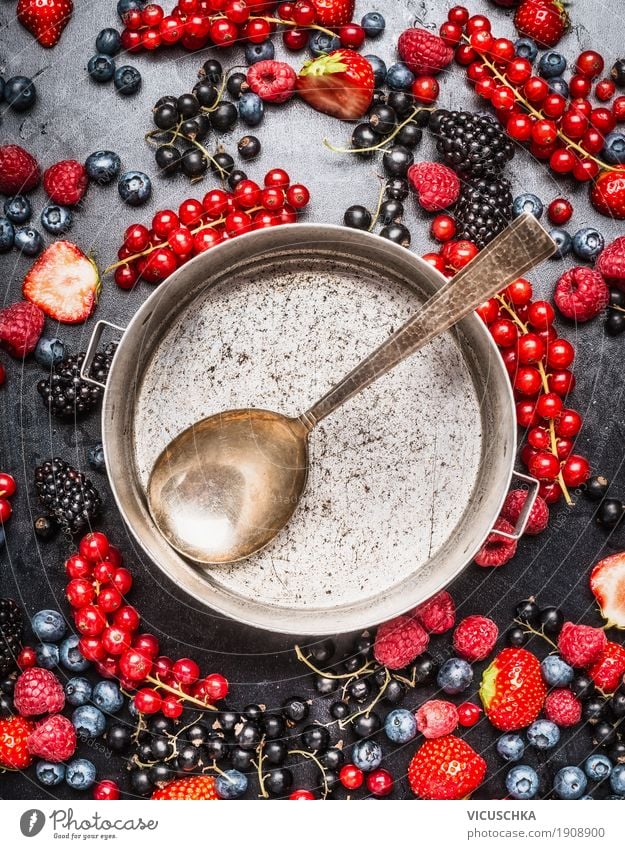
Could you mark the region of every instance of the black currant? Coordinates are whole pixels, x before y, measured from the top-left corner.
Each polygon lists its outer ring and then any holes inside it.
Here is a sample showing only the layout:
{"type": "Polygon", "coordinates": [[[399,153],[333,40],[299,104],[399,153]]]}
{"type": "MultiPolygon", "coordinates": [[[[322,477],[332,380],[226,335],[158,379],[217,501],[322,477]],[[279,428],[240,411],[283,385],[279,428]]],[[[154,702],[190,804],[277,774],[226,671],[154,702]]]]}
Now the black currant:
{"type": "Polygon", "coordinates": [[[227,153],[222,151],[216,153],[212,158],[210,166],[212,172],[221,174],[223,172],[228,175],[231,174],[234,169],[235,163],[233,158],[227,153]]]}
{"type": "Polygon", "coordinates": [[[410,122],[404,125],[398,132],[395,138],[395,140],[398,144],[410,149],[415,147],[422,141],[423,131],[415,122],[410,122]]]}
{"type": "Polygon", "coordinates": [[[360,205],[353,205],[346,210],[344,216],[344,222],[345,226],[355,229],[364,230],[368,230],[372,223],[373,218],[369,210],[360,205]]]}
{"type": "Polygon", "coordinates": [[[286,724],[284,718],[279,714],[265,714],[263,722],[264,735],[268,740],[281,738],[285,736],[286,730],[286,724]]]}
{"type": "Polygon", "coordinates": [[[552,606],[541,609],[539,617],[539,626],[546,635],[555,636],[559,634],[564,624],[564,616],[561,610],[552,606]]]}
{"type": "Polygon", "coordinates": [[[580,672],[574,677],[570,688],[576,696],[583,699],[591,697],[595,691],[595,687],[591,678],[585,672],[580,672]]]}
{"type": "Polygon", "coordinates": [[[196,96],[191,93],[186,93],[179,96],[176,106],[179,116],[184,120],[194,117],[200,111],[200,105],[196,96]]]}
{"type": "Polygon", "coordinates": [[[623,515],[623,503],[618,499],[610,498],[606,498],[600,505],[597,511],[597,521],[602,525],[609,527],[615,526],[621,519],[623,515]]]}
{"type": "Polygon", "coordinates": [[[396,178],[387,182],[385,190],[385,194],[387,198],[402,201],[406,199],[409,193],[409,185],[406,179],[396,178]]]}
{"type": "Polygon", "coordinates": [[[409,230],[402,224],[398,223],[394,223],[383,228],[380,232],[380,236],[406,248],[410,247],[411,241],[411,235],[409,230]]]}
{"type": "Polygon", "coordinates": [[[287,720],[293,723],[298,723],[306,719],[309,713],[309,705],[303,698],[297,697],[291,697],[284,702],[282,706],[282,713],[287,720]]]}
{"type": "Polygon", "coordinates": [[[406,687],[402,682],[394,680],[390,680],[387,685],[383,695],[383,700],[389,704],[394,705],[401,703],[405,697],[406,693],[406,687]]]}
{"type": "Polygon", "coordinates": [[[242,181],[247,179],[247,174],[243,171],[239,169],[235,169],[229,174],[227,182],[231,190],[232,190],[242,181]]]}
{"type": "Polygon", "coordinates": [[[264,776],[264,785],[266,790],[271,796],[278,797],[286,795],[293,783],[293,777],[291,771],[286,768],[278,768],[271,771],[264,776]]]}
{"type": "Polygon", "coordinates": [[[514,626],[507,630],[506,639],[507,643],[509,646],[518,648],[524,646],[528,640],[529,636],[520,626],[514,626]]]}
{"type": "Polygon", "coordinates": [[[612,336],[616,336],[622,334],[625,330],[625,313],[613,309],[609,309],[605,324],[605,328],[607,333],[612,336]]]}
{"type": "Polygon", "coordinates": [[[210,108],[214,106],[218,99],[219,95],[217,90],[213,85],[206,81],[200,81],[193,87],[193,93],[202,108],[210,108]]]}
{"type": "Polygon", "coordinates": [[[218,722],[221,729],[226,732],[230,732],[234,730],[235,726],[241,721],[240,714],[230,710],[226,710],[219,713],[218,718],[218,722]]]}
{"type": "Polygon", "coordinates": [[[378,144],[380,140],[378,136],[367,122],[357,125],[352,134],[351,143],[351,147],[361,155],[366,156],[371,155],[372,151],[367,150],[378,144]]]}
{"type": "Polygon", "coordinates": [[[410,167],[414,162],[414,156],[411,151],[401,145],[397,144],[385,151],[383,158],[383,163],[384,169],[388,176],[395,177],[405,177],[410,167]]]}
{"type": "Polygon", "coordinates": [[[330,708],[330,714],[334,720],[341,720],[346,718],[350,713],[350,709],[348,704],[341,701],[339,701],[332,704],[330,708]]]}
{"type": "Polygon", "coordinates": [[[223,75],[223,71],[221,63],[217,60],[212,58],[205,61],[197,76],[201,78],[206,78],[211,83],[216,86],[220,83],[223,75]]]}
{"type": "Polygon", "coordinates": [[[263,716],[263,709],[259,705],[255,704],[250,704],[243,708],[243,714],[246,719],[252,722],[258,723],[262,720],[263,716]]]}
{"type": "Polygon", "coordinates": [[[153,112],[153,117],[154,123],[159,129],[168,130],[176,126],[178,122],[178,114],[176,106],[170,103],[168,103],[161,106],[153,112]]]}
{"type": "Polygon", "coordinates": [[[433,680],[436,674],[438,667],[438,663],[429,653],[425,652],[417,658],[412,667],[414,675],[415,684],[424,684],[433,680]]]}
{"type": "Polygon", "coordinates": [[[358,702],[362,703],[368,698],[371,693],[371,685],[367,679],[363,678],[352,681],[347,687],[347,691],[351,698],[358,702]]]}
{"type": "Polygon", "coordinates": [[[178,749],[177,754],[178,767],[183,772],[191,772],[198,766],[200,759],[200,750],[194,745],[189,743],[178,749]]]}
{"type": "Polygon", "coordinates": [[[16,678],[12,676],[8,676],[0,679],[0,692],[10,695],[14,693],[16,682],[16,678]]]}
{"type": "Polygon", "coordinates": [[[326,640],[312,644],[309,648],[308,653],[309,657],[313,659],[318,664],[322,664],[328,662],[333,656],[336,650],[335,643],[331,640],[326,640]]]}
{"type": "Polygon", "coordinates": [[[611,761],[616,764],[621,764],[625,763],[625,741],[620,740],[611,746],[608,752],[608,755],[611,761]]]}
{"type": "Polygon", "coordinates": [[[225,132],[232,128],[238,119],[238,111],[235,105],[226,101],[222,101],[210,114],[211,126],[218,132],[225,132]]]}
{"type": "Polygon", "coordinates": [[[601,501],[605,496],[607,492],[609,484],[608,480],[602,476],[592,476],[583,487],[584,494],[591,500],[596,501],[601,501]]]}
{"type": "Polygon", "coordinates": [[[174,778],[175,778],[175,773],[170,763],[160,762],[153,765],[149,768],[149,777],[152,784],[159,786],[163,786],[174,778]]]}
{"type": "Polygon", "coordinates": [[[350,673],[354,673],[361,669],[366,662],[365,658],[359,655],[355,655],[347,658],[343,663],[343,667],[346,672],[350,673]]]}
{"type": "Polygon", "coordinates": [[[6,718],[12,716],[15,712],[13,700],[9,695],[4,693],[0,693],[0,717],[6,718]]]}
{"type": "Polygon", "coordinates": [[[288,752],[288,748],[285,742],[281,740],[269,740],[264,744],[263,752],[269,764],[280,766],[285,762],[288,752]]]}
{"type": "Polygon", "coordinates": [[[365,738],[374,734],[380,729],[382,724],[380,718],[374,711],[368,714],[361,714],[354,719],[351,724],[352,729],[355,735],[360,738],[365,738]]]}
{"type": "Polygon", "coordinates": [[[323,752],[329,747],[330,737],[327,727],[320,725],[309,725],[303,729],[301,737],[302,743],[302,747],[311,752],[323,752]]]}
{"type": "Polygon", "coordinates": [[[599,697],[592,696],[584,700],[582,704],[582,715],[585,721],[593,725],[605,719],[607,711],[607,703],[599,697]]]}
{"type": "Polygon", "coordinates": [[[625,692],[622,687],[613,694],[610,702],[610,706],[613,714],[617,719],[622,719],[625,715],[625,692]]]}
{"type": "Polygon", "coordinates": [[[196,139],[199,133],[199,125],[195,119],[189,119],[182,122],[180,128],[180,132],[185,138],[193,140],[196,139]]]}
{"type": "Polygon", "coordinates": [[[338,771],[330,769],[325,771],[325,786],[327,786],[329,792],[332,793],[339,783],[339,776],[338,771]]]}
{"type": "Polygon", "coordinates": [[[241,93],[249,88],[247,84],[247,76],[243,73],[235,72],[229,76],[226,87],[231,97],[238,100],[241,95],[241,93]]]}
{"type": "Polygon", "coordinates": [[[625,291],[618,289],[611,289],[610,292],[609,301],[610,305],[625,308],[625,291]]]}
{"type": "Polygon", "coordinates": [[[389,135],[395,127],[397,122],[397,116],[394,109],[390,106],[386,104],[378,104],[370,110],[368,118],[371,129],[378,135],[383,137],[389,135]]]}
{"type": "Polygon", "coordinates": [[[138,746],[136,752],[138,759],[142,762],[151,762],[153,759],[152,750],[150,741],[145,740],[141,742],[138,746]]]}
{"type": "Polygon", "coordinates": [[[380,207],[379,214],[379,219],[383,225],[388,225],[392,223],[398,223],[402,219],[404,212],[404,207],[401,201],[390,199],[383,202],[380,207]]]}
{"type": "Polygon", "coordinates": [[[130,784],[133,792],[138,795],[144,797],[150,795],[154,791],[154,786],[150,778],[150,770],[147,768],[131,769],[130,776],[130,784]]]}
{"type": "Polygon", "coordinates": [[[208,163],[204,154],[198,149],[190,148],[183,153],[181,163],[182,171],[187,177],[196,178],[203,176],[208,168],[208,163]]]}
{"type": "Polygon", "coordinates": [[[320,759],[326,768],[330,770],[338,770],[345,763],[345,755],[342,749],[335,747],[331,747],[324,752],[320,759]]]}
{"type": "Polygon", "coordinates": [[[532,626],[533,627],[538,627],[540,623],[540,610],[533,597],[520,602],[515,609],[515,619],[521,622],[532,626]]]}
{"type": "Polygon", "coordinates": [[[177,97],[172,95],[165,95],[160,98],[155,104],[153,108],[153,112],[154,112],[164,105],[172,105],[175,107],[177,103],[177,97]]]}
{"type": "Polygon", "coordinates": [[[393,109],[399,118],[406,118],[414,108],[414,98],[412,94],[402,91],[392,91],[388,93],[387,101],[388,105],[393,109]]]}
{"type": "Polygon", "coordinates": [[[58,530],[58,526],[55,520],[49,516],[38,516],[34,522],[34,530],[37,537],[45,541],[50,539],[55,535],[58,530]]]}
{"type": "Polygon", "coordinates": [[[601,720],[594,728],[592,738],[593,745],[598,746],[607,747],[613,745],[617,740],[617,732],[613,725],[607,722],[601,720]]]}
{"type": "Polygon", "coordinates": [[[198,723],[190,726],[186,731],[185,735],[188,742],[196,746],[199,746],[207,741],[209,734],[208,730],[205,725],[198,723]]]}
{"type": "MultiPolygon", "coordinates": [[[[202,747],[205,759],[212,763],[213,760],[218,762],[224,759],[228,753],[228,744],[224,738],[217,735],[209,737],[205,744],[202,747]]],[[[256,730],[257,742],[253,744],[254,749],[260,740],[260,735],[257,728],[252,726],[256,730]]],[[[243,746],[240,733],[237,737],[237,743],[244,748],[248,748],[248,746],[243,746]]]]}
{"type": "Polygon", "coordinates": [[[315,690],[321,695],[328,695],[336,691],[339,685],[337,679],[331,678],[324,675],[315,675],[315,690]]]}
{"type": "Polygon", "coordinates": [[[374,89],[371,105],[373,107],[379,104],[386,103],[387,97],[386,92],[381,89],[378,88],[374,89]]]}
{"type": "Polygon", "coordinates": [[[361,654],[367,658],[371,657],[373,650],[373,646],[374,642],[372,636],[367,632],[365,632],[354,641],[354,652],[361,654]]]}
{"type": "Polygon", "coordinates": [[[151,755],[154,760],[161,760],[167,758],[172,753],[173,749],[172,743],[166,737],[157,736],[152,739],[150,745],[151,755]]]}
{"type": "Polygon", "coordinates": [[[258,156],[261,150],[261,143],[258,138],[252,135],[247,135],[240,139],[237,145],[238,153],[243,160],[248,161],[258,156]]]}
{"type": "Polygon", "coordinates": [[[256,724],[246,721],[236,735],[236,743],[242,748],[247,749],[256,748],[260,742],[261,736],[260,730],[256,724]]]}
{"type": "Polygon", "coordinates": [[[233,768],[243,772],[252,768],[252,763],[256,754],[254,750],[243,749],[237,746],[232,749],[230,757],[231,763],[233,768]]]}
{"type": "Polygon", "coordinates": [[[611,69],[611,77],[615,84],[620,88],[625,88],[625,60],[619,58],[614,64],[611,69]]]}
{"type": "Polygon", "coordinates": [[[179,150],[173,146],[169,145],[163,145],[156,149],[155,159],[157,166],[164,175],[170,176],[176,173],[179,169],[181,164],[182,156],[179,150]]]}

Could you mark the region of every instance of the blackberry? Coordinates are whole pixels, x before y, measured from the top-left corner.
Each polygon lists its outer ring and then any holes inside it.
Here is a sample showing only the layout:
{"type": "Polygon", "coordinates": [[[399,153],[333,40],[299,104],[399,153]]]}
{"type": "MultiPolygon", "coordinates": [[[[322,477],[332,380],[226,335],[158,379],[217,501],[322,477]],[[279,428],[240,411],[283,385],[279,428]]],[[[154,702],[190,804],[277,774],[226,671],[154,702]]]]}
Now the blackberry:
{"type": "Polygon", "coordinates": [[[481,250],[507,226],[512,217],[512,204],[513,200],[509,181],[501,176],[491,175],[464,185],[454,211],[459,238],[467,239],[475,243],[481,250]]]}
{"type": "Polygon", "coordinates": [[[430,127],[437,140],[437,149],[444,162],[463,177],[474,178],[500,172],[513,157],[515,152],[514,145],[499,124],[486,116],[467,112],[440,110],[435,113],[430,122],[430,127]]]}
{"type": "Polygon", "coordinates": [[[74,534],[82,532],[100,512],[102,505],[101,498],[89,479],[60,458],[55,458],[47,461],[35,469],[35,489],[41,505],[54,517],[59,525],[74,534]]]}
{"type": "Polygon", "coordinates": [[[21,647],[23,628],[23,620],[21,612],[16,602],[9,598],[0,598],[0,678],[4,678],[16,668],[16,659],[21,647]]]}
{"type": "MultiPolygon", "coordinates": [[[[62,360],[47,379],[41,380],[37,385],[37,390],[52,414],[61,419],[81,418],[93,410],[103,397],[103,389],[81,379],[80,372],[86,353],[78,353],[62,360]]],[[[103,352],[98,352],[95,356],[89,373],[92,378],[102,383],[106,382],[117,344],[113,342],[108,344],[103,352]]]]}

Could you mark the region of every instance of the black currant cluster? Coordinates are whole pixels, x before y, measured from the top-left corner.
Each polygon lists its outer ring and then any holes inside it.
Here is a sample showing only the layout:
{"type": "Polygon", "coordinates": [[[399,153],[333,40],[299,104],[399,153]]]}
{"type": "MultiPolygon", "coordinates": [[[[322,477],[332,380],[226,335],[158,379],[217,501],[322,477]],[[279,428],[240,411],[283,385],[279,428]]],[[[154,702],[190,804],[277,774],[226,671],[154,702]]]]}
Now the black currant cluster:
{"type": "Polygon", "coordinates": [[[0,678],[0,719],[9,718],[17,713],[15,712],[13,697],[17,675],[13,674],[11,675],[5,675],[0,678]]]}
{"type": "MultiPolygon", "coordinates": [[[[16,669],[16,658],[21,648],[23,633],[23,619],[20,608],[12,598],[0,598],[0,678],[3,678],[16,669]]],[[[4,692],[1,684],[0,691],[4,692]]]]}
{"type": "Polygon", "coordinates": [[[625,512],[625,503],[620,499],[613,497],[608,497],[609,482],[605,477],[598,475],[590,478],[583,487],[583,491],[587,498],[594,502],[598,502],[595,517],[598,523],[607,528],[614,528],[621,520],[625,512]]]}
{"type": "Polygon", "coordinates": [[[381,236],[405,247],[409,247],[411,242],[411,234],[407,227],[402,223],[404,212],[404,202],[409,192],[409,183],[404,177],[396,177],[386,180],[378,210],[374,213],[364,206],[354,205],[348,208],[344,215],[344,222],[345,226],[356,229],[371,231],[378,223],[382,225],[380,232],[381,236]]]}
{"type": "Polygon", "coordinates": [[[610,301],[605,326],[606,332],[612,336],[616,336],[625,332],[625,292],[619,289],[612,289],[610,292],[610,301]]]}

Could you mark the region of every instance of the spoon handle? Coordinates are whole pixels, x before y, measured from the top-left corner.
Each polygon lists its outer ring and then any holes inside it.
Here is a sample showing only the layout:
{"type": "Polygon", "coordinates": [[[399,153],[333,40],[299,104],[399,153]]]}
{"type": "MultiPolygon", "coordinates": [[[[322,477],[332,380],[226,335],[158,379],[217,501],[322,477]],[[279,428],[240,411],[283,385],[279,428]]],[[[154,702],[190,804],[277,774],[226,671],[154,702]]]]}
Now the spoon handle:
{"type": "Polygon", "coordinates": [[[450,328],[487,299],[556,251],[556,245],[534,216],[527,214],[518,218],[500,234],[413,316],[339,382],[299,419],[311,430],[317,423],[435,337],[450,328]]]}

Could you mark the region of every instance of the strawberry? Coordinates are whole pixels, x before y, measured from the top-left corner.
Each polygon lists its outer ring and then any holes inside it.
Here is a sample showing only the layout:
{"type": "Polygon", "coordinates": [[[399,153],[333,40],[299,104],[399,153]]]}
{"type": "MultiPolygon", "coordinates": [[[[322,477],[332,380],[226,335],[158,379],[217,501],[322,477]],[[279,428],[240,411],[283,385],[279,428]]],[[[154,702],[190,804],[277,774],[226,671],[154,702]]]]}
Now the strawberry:
{"type": "Polygon", "coordinates": [[[18,0],[16,13],[18,19],[23,26],[32,33],[40,44],[45,47],[52,47],[57,44],[66,25],[68,24],[73,11],[73,0],[18,0]]]}
{"type": "Polygon", "coordinates": [[[486,762],[463,740],[451,735],[432,740],[427,740],[418,750],[410,762],[408,773],[409,782],[413,793],[421,799],[430,800],[460,800],[472,794],[482,782],[486,772],[486,762]]]}
{"type": "Polygon", "coordinates": [[[355,0],[312,0],[314,6],[316,11],[316,22],[323,26],[333,28],[352,22],[355,8],[355,0]]]}
{"type": "Polygon", "coordinates": [[[498,730],[511,731],[523,728],[529,725],[537,718],[544,704],[546,692],[538,659],[527,650],[520,648],[508,648],[501,651],[483,674],[480,690],[480,696],[488,719],[498,730]]]}
{"type": "Polygon", "coordinates": [[[625,236],[621,236],[616,239],[602,251],[597,260],[595,268],[605,279],[610,284],[621,289],[625,289],[625,236]]]}
{"type": "Polygon", "coordinates": [[[38,163],[30,153],[18,145],[7,144],[0,146],[0,193],[11,195],[29,191],[36,187],[40,180],[40,171],[38,163]]]}
{"type": "Polygon", "coordinates": [[[199,776],[186,777],[174,780],[168,783],[163,787],[157,790],[152,794],[151,799],[156,800],[217,800],[218,798],[215,789],[215,781],[214,777],[205,775],[197,775],[199,776]]]}
{"type": "Polygon", "coordinates": [[[625,647],[613,642],[608,642],[599,658],[589,670],[589,674],[597,688],[605,694],[612,694],[619,687],[623,680],[625,673],[625,647]]]}
{"type": "Polygon", "coordinates": [[[55,203],[66,206],[74,206],[81,200],[85,193],[88,183],[88,177],[84,165],[75,160],[63,160],[49,167],[45,172],[43,178],[44,188],[50,199],[55,203]]]}
{"type": "Polygon", "coordinates": [[[625,167],[621,167],[601,174],[594,184],[591,193],[591,201],[596,210],[606,216],[625,221],[625,167]]]}
{"type": "Polygon", "coordinates": [[[625,551],[604,558],[595,565],[590,575],[590,587],[600,607],[602,616],[606,619],[608,627],[625,628],[625,551]]]}
{"type": "Polygon", "coordinates": [[[32,763],[32,758],[27,747],[27,740],[34,727],[33,723],[20,716],[14,716],[7,719],[0,719],[0,768],[17,769],[24,769],[32,763]]]}
{"type": "Polygon", "coordinates": [[[416,28],[410,28],[401,34],[398,41],[398,51],[402,60],[416,76],[427,76],[438,74],[450,64],[454,56],[454,50],[445,43],[442,38],[424,29],[416,28]]]}
{"type": "Polygon", "coordinates": [[[50,245],[41,255],[25,277],[23,284],[23,294],[25,298],[38,306],[49,316],[61,322],[72,324],[84,322],[92,312],[98,299],[101,283],[96,265],[75,245],[68,241],[60,240],[50,245]]]}
{"type": "Polygon", "coordinates": [[[561,0],[522,0],[515,14],[514,23],[520,34],[534,40],[543,47],[554,47],[570,27],[570,18],[561,0]]]}
{"type": "Polygon", "coordinates": [[[374,77],[371,65],[364,57],[354,51],[346,49],[339,49],[305,64],[299,73],[297,81],[297,90],[304,100],[315,109],[341,119],[348,120],[362,117],[367,111],[372,101],[374,88],[374,77]]]}
{"type": "Polygon", "coordinates": [[[0,310],[0,344],[14,357],[21,358],[32,352],[35,348],[43,330],[45,319],[43,312],[35,305],[22,301],[0,310]]]}

